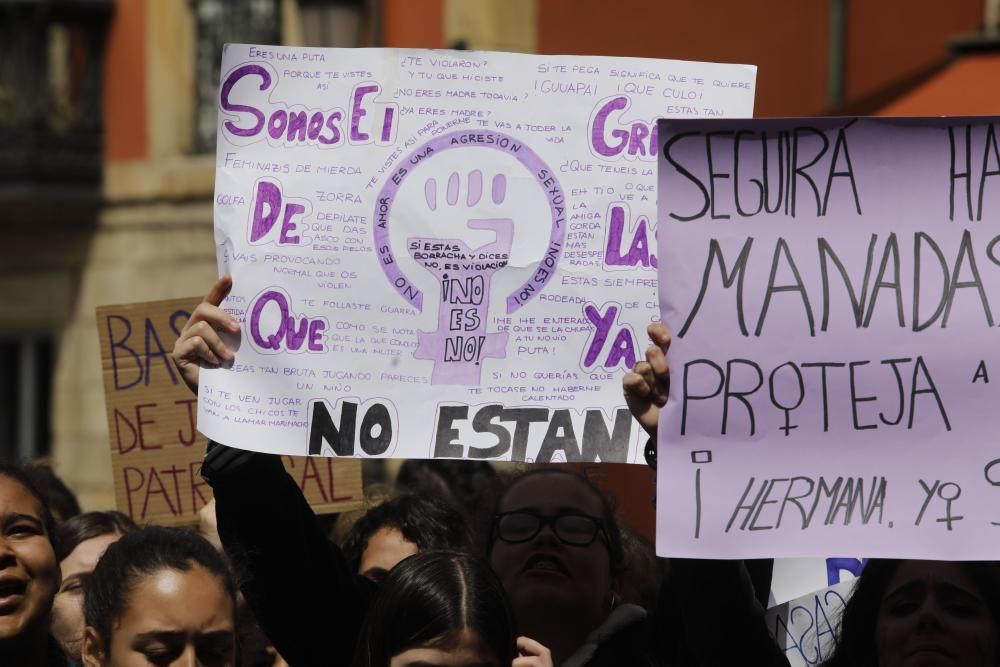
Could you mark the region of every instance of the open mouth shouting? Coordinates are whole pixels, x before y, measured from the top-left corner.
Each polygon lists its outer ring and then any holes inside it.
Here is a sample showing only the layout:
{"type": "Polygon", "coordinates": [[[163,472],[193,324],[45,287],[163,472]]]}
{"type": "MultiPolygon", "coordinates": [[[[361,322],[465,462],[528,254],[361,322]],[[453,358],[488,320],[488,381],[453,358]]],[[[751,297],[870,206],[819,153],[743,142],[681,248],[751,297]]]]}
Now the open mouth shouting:
{"type": "Polygon", "coordinates": [[[27,582],[17,576],[11,575],[0,575],[0,615],[10,613],[16,610],[24,600],[27,587],[27,582]]]}
{"type": "Polygon", "coordinates": [[[548,553],[535,554],[528,558],[522,570],[522,573],[533,575],[569,577],[569,571],[565,564],[558,556],[548,553]]]}

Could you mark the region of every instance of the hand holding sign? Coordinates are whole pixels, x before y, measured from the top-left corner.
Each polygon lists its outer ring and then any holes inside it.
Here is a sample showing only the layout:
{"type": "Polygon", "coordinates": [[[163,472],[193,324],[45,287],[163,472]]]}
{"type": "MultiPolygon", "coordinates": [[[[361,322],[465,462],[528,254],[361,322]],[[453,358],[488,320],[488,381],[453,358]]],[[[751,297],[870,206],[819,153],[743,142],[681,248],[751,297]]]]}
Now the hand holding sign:
{"type": "Polygon", "coordinates": [[[233,353],[220,338],[217,331],[227,331],[237,335],[241,328],[235,319],[219,307],[232,288],[232,278],[226,274],[216,282],[206,296],[202,303],[198,305],[183,328],[173,350],[172,357],[185,383],[193,393],[198,394],[199,373],[202,363],[217,366],[226,361],[231,361],[235,358],[233,353]]]}
{"type": "Polygon", "coordinates": [[[515,658],[511,667],[552,667],[553,663],[549,649],[540,643],[534,640],[524,636],[519,636],[516,641],[519,657],[515,658]]]}
{"type": "Polygon", "coordinates": [[[653,344],[646,350],[646,360],[637,362],[631,371],[623,377],[623,387],[625,398],[630,411],[643,428],[652,438],[656,439],[660,409],[666,404],[670,382],[666,353],[670,346],[671,338],[669,330],[661,323],[653,323],[646,330],[653,344]]]}

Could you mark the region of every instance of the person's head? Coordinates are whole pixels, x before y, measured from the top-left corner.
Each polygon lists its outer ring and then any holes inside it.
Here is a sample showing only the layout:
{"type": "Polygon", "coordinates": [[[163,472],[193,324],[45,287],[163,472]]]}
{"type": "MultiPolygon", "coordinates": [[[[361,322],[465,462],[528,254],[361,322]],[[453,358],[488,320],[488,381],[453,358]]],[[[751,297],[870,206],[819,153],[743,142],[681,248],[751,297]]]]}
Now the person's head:
{"type": "Polygon", "coordinates": [[[416,494],[405,494],[388,500],[370,510],[354,524],[343,546],[344,555],[356,572],[378,582],[401,560],[420,551],[436,550],[464,551],[469,549],[470,539],[464,517],[452,507],[416,494]]]}
{"type": "Polygon", "coordinates": [[[547,468],[526,473],[513,480],[498,502],[489,547],[490,562],[503,585],[520,622],[527,611],[567,613],[573,615],[566,622],[600,623],[620,599],[621,577],[624,567],[622,540],[611,503],[605,494],[587,478],[573,472],[547,468]]]}
{"type": "Polygon", "coordinates": [[[998,624],[1000,620],[1000,565],[993,563],[871,559],[859,578],[842,615],[836,651],[826,665],[838,667],[995,667],[1000,664],[998,624]]]}
{"type": "Polygon", "coordinates": [[[502,477],[490,462],[482,461],[435,459],[409,459],[401,465],[395,479],[395,488],[401,492],[418,493],[426,497],[439,498],[456,508],[466,517],[474,545],[480,551],[484,548],[488,535],[492,512],[503,483],[502,477]]]}
{"type": "Polygon", "coordinates": [[[59,524],[81,513],[81,508],[75,495],[69,488],[62,479],[57,476],[49,462],[45,459],[34,462],[23,469],[35,487],[45,499],[55,523],[59,524]]]}
{"type": "Polygon", "coordinates": [[[51,633],[70,657],[78,659],[84,631],[83,606],[84,587],[97,563],[109,545],[116,541],[124,534],[137,528],[135,524],[127,515],[113,511],[101,512],[89,512],[77,515],[57,526],[53,540],[56,556],[61,572],[61,582],[52,609],[51,633]]]}
{"type": "Polygon", "coordinates": [[[233,666],[236,659],[236,592],[233,577],[222,555],[207,541],[193,532],[179,529],[151,526],[129,532],[107,548],[90,577],[84,603],[86,626],[81,657],[86,667],[123,667],[152,664],[159,666],[197,664],[209,667],[233,666]]]}
{"type": "Polygon", "coordinates": [[[43,647],[48,643],[49,618],[52,603],[60,582],[60,572],[51,540],[53,521],[44,498],[21,468],[0,464],[0,655],[30,651],[30,646],[43,647]]]}
{"type": "Polygon", "coordinates": [[[427,551],[405,559],[390,572],[380,587],[368,615],[358,647],[355,665],[361,667],[508,667],[516,656],[513,622],[504,592],[498,580],[485,563],[467,554],[452,552],[427,551]]]}

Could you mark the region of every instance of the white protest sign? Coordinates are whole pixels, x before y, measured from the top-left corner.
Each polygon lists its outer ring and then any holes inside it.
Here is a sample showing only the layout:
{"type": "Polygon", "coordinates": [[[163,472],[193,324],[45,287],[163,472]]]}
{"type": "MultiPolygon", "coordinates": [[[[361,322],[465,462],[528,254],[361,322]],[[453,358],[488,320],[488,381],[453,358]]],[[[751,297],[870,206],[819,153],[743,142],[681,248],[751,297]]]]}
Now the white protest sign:
{"type": "Polygon", "coordinates": [[[769,598],[771,605],[781,604],[800,597],[819,589],[845,582],[853,581],[861,572],[868,559],[862,558],[840,557],[836,558],[784,558],[774,559],[770,593],[769,598]]]}
{"type": "Polygon", "coordinates": [[[819,665],[831,657],[836,645],[842,611],[853,589],[855,581],[847,581],[819,590],[768,610],[766,616],[768,629],[789,660],[791,667],[805,667],[819,665]]]}
{"type": "Polygon", "coordinates": [[[655,228],[656,118],[666,116],[750,116],[756,68],[659,60],[371,49],[343,50],[230,45],[224,53],[220,94],[215,219],[220,265],[234,276],[235,289],[223,306],[244,324],[235,366],[202,374],[198,426],[208,436],[231,445],[274,453],[350,456],[440,457],[527,461],[636,461],[645,441],[624,406],[620,375],[644,354],[646,325],[657,318],[655,228]]]}

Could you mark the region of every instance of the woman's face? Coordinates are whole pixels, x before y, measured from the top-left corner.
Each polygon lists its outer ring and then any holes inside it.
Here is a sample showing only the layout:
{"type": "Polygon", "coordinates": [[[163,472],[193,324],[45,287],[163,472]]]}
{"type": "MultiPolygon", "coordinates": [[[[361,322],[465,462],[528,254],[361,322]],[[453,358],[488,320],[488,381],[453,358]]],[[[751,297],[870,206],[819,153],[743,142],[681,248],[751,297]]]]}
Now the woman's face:
{"type": "Polygon", "coordinates": [[[16,639],[32,631],[40,631],[44,637],[47,627],[48,616],[60,579],[59,569],[44,521],[41,507],[36,498],[20,483],[4,475],[0,475],[0,641],[16,639]]]}
{"type": "Polygon", "coordinates": [[[407,649],[391,658],[389,667],[502,667],[497,657],[487,650],[474,632],[465,631],[452,640],[445,642],[435,642],[429,645],[407,649]]]}
{"type": "MultiPolygon", "coordinates": [[[[572,610],[575,618],[602,618],[608,614],[611,593],[614,585],[610,570],[610,555],[603,531],[588,546],[578,546],[565,543],[555,534],[554,525],[545,526],[529,541],[511,544],[497,537],[492,546],[490,561],[507,594],[516,617],[521,617],[527,610],[542,604],[550,610],[555,606],[572,610]]],[[[501,500],[499,513],[523,511],[549,517],[571,514],[581,514],[600,519],[602,515],[602,502],[588,486],[570,476],[559,474],[541,474],[528,477],[514,485],[501,500]]]]}
{"type": "Polygon", "coordinates": [[[70,657],[79,657],[85,624],[83,614],[83,586],[108,546],[121,538],[121,533],[116,532],[98,536],[84,541],[59,563],[62,580],[53,605],[51,633],[70,657]]]}
{"type": "Polygon", "coordinates": [[[93,628],[87,627],[83,649],[83,660],[86,667],[178,667],[192,665],[207,667],[230,667],[236,663],[234,604],[217,576],[200,566],[194,565],[187,571],[164,569],[142,579],[132,588],[124,612],[112,625],[112,634],[108,654],[104,655],[100,642],[93,628]]]}
{"type": "Polygon", "coordinates": [[[997,632],[996,621],[974,582],[959,564],[933,561],[903,561],[891,579],[881,600],[876,630],[876,642],[880,667],[994,667],[997,663],[997,632]]]}

